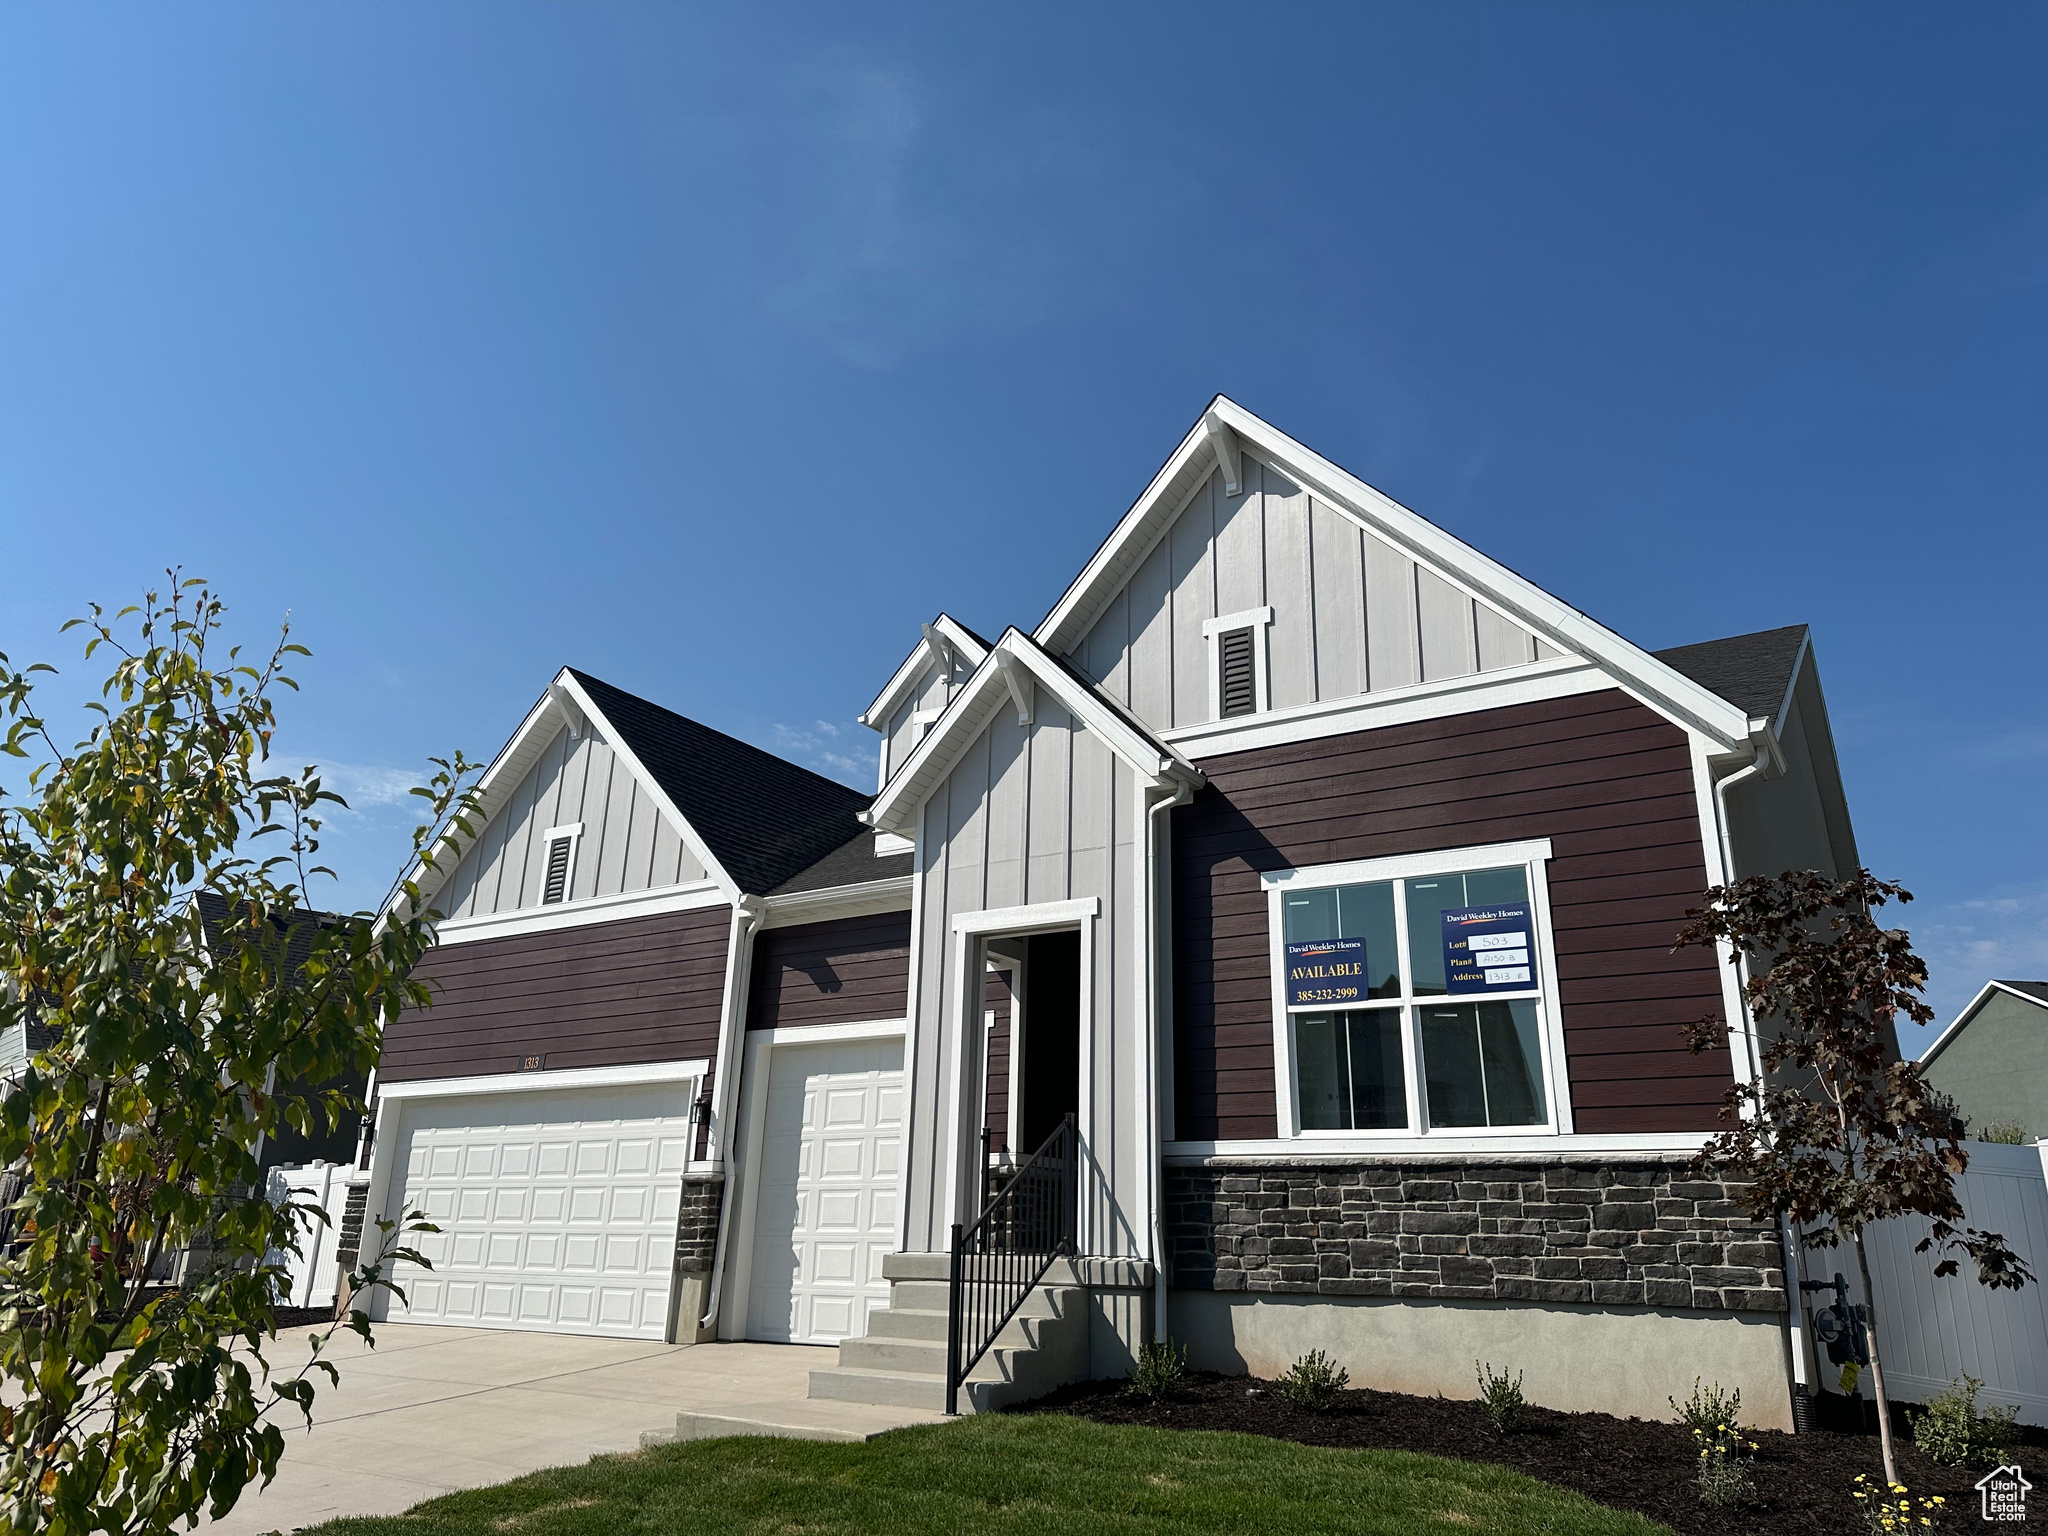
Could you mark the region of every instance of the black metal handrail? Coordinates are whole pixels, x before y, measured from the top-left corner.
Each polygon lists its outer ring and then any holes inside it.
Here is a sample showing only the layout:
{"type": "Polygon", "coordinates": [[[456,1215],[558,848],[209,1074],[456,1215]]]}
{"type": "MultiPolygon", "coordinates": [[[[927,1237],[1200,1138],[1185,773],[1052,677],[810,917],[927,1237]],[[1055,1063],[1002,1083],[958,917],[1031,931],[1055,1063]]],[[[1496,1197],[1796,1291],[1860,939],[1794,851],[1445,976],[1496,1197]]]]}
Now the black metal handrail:
{"type": "Polygon", "coordinates": [[[990,1198],[972,1224],[953,1224],[949,1284],[947,1414],[956,1414],[959,1387],[1052,1264],[1075,1253],[1076,1214],[1077,1132],[1075,1116],[1070,1113],[1032,1156],[1016,1168],[1003,1188],[990,1198]]]}

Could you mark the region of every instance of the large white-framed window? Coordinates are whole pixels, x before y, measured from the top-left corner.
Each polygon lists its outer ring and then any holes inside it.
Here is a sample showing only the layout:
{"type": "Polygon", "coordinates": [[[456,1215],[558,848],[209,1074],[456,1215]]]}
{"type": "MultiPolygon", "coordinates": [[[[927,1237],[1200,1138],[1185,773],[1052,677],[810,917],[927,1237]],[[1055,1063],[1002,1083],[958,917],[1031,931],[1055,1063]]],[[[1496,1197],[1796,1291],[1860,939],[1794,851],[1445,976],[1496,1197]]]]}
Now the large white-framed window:
{"type": "Polygon", "coordinates": [[[1282,1136],[1324,1139],[1501,1136],[1558,1133],[1570,1129],[1545,868],[1552,851],[1547,838],[1265,873],[1273,974],[1278,1116],[1282,1136]]]}

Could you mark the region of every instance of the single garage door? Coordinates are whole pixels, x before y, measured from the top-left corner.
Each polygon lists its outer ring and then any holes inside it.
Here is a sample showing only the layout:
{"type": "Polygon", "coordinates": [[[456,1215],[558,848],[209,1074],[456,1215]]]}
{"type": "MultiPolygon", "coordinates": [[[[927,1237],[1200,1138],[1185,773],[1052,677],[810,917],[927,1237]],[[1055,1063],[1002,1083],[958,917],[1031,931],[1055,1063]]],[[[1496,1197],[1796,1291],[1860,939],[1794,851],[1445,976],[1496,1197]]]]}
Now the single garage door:
{"type": "Polygon", "coordinates": [[[687,1082],[626,1087],[542,1090],[406,1101],[400,1127],[404,1187],[392,1206],[423,1209],[442,1230],[415,1243],[433,1268],[400,1265],[393,1271],[410,1304],[387,1303],[391,1320],[663,1339],[665,1335],[681,1187],[690,1141],[687,1082]]]}
{"type": "Polygon", "coordinates": [[[778,1046],[769,1053],[770,1074],[755,1197],[757,1203],[748,1290],[748,1336],[753,1339],[824,1344],[866,1333],[868,1310],[888,1305],[881,1259],[894,1249],[902,1106],[902,1047],[899,1038],[812,1046],[778,1046]]]}

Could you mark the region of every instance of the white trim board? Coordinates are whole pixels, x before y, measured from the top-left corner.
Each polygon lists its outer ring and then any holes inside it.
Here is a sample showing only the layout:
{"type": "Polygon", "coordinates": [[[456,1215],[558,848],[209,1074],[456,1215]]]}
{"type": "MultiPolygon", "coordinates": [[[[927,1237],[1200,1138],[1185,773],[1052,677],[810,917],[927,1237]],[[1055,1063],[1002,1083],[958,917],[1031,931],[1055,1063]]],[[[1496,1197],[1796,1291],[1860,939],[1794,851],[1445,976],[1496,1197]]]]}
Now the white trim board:
{"type": "Polygon", "coordinates": [[[708,1074],[709,1059],[700,1059],[606,1067],[560,1069],[380,1083],[379,1100],[409,1100],[562,1089],[627,1086],[688,1080],[708,1074]]]}
{"type": "Polygon", "coordinates": [[[459,919],[445,919],[435,925],[437,943],[443,946],[635,919],[729,904],[726,894],[716,881],[704,880],[645,891],[630,892],[459,919]]]}
{"type": "Polygon", "coordinates": [[[1466,1157],[1523,1156],[1538,1155],[1548,1159],[1635,1153],[1692,1154],[1708,1143],[1713,1132],[1692,1133],[1624,1133],[1466,1137],[1450,1135],[1383,1139],[1361,1137],[1314,1141],[1259,1139],[1166,1142],[1165,1155],[1171,1161],[1184,1164],[1216,1159],[1253,1158],[1277,1164],[1308,1166],[1339,1160],[1373,1161],[1424,1155],[1466,1157]]]}
{"type": "Polygon", "coordinates": [[[913,875],[904,876],[765,898],[764,930],[818,921],[909,910],[913,903],[913,875]]]}

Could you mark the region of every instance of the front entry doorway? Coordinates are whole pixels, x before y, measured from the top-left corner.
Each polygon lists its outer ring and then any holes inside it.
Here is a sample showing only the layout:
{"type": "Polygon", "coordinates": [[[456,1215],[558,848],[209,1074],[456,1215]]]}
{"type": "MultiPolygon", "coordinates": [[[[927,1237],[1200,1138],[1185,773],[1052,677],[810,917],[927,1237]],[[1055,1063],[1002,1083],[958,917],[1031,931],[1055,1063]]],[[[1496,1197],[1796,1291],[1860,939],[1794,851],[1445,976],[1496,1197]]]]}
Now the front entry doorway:
{"type": "Polygon", "coordinates": [[[1004,1171],[1031,1155],[1079,1105],[1081,1034],[1081,954],[1078,930],[1001,937],[988,941],[983,1003],[987,1034],[983,1144],[994,1185],[1002,1184],[1004,1171]]]}

